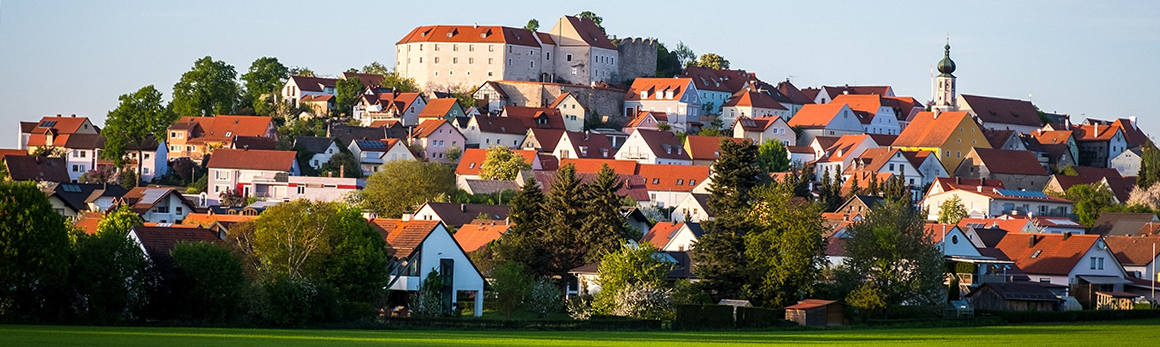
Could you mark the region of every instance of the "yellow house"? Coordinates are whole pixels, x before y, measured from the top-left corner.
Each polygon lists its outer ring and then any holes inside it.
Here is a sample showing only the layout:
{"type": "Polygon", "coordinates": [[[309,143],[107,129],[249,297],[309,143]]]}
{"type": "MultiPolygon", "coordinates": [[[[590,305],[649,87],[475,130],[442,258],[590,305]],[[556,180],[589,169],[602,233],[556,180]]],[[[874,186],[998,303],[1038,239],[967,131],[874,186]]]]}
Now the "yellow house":
{"type": "Polygon", "coordinates": [[[940,160],[947,172],[954,172],[964,158],[974,148],[992,148],[978,124],[964,111],[958,112],[919,112],[905,128],[891,146],[906,151],[915,151],[928,150],[933,151],[940,160]]]}

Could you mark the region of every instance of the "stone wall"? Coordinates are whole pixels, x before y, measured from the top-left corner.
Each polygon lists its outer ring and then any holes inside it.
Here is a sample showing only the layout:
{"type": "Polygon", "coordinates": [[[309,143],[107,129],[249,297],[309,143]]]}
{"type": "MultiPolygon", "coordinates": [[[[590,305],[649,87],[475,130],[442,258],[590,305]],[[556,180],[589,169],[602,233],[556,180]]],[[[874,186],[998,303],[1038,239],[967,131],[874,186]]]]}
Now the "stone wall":
{"type": "Polygon", "coordinates": [[[614,81],[618,83],[641,77],[652,77],[655,75],[657,66],[657,43],[655,39],[632,38],[623,38],[617,43],[618,47],[618,75],[614,81]]]}

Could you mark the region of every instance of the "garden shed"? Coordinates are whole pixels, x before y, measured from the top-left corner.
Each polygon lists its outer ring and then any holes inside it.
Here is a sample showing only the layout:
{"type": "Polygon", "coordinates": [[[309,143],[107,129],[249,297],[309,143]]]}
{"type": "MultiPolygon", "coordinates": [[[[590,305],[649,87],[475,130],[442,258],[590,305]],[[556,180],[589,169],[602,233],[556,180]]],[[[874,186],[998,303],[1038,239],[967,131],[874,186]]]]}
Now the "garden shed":
{"type": "Polygon", "coordinates": [[[803,326],[814,327],[841,326],[846,323],[842,305],[836,301],[829,300],[807,299],[785,308],[785,312],[786,320],[794,321],[803,326]]]}

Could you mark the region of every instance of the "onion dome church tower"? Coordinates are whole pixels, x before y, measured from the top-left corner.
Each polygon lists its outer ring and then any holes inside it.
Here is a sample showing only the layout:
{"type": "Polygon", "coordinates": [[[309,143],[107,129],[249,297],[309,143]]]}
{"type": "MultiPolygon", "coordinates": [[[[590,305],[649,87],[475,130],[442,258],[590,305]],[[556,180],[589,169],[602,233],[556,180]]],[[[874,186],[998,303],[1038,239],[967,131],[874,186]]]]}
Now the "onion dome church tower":
{"type": "Polygon", "coordinates": [[[955,63],[951,59],[949,55],[950,47],[949,42],[945,47],[945,54],[943,59],[938,62],[937,68],[940,73],[935,79],[936,87],[935,102],[934,106],[940,108],[944,111],[957,111],[956,98],[956,77],[952,74],[956,69],[955,63]]]}

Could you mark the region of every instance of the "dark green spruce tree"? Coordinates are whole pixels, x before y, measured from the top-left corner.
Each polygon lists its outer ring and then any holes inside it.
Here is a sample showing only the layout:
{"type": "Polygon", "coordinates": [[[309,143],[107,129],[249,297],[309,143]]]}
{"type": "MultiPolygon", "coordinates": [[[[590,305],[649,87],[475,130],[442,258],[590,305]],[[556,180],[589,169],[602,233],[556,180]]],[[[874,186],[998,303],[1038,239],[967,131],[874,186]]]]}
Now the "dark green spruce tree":
{"type": "Polygon", "coordinates": [[[545,240],[545,245],[549,253],[549,264],[548,273],[552,275],[566,276],[568,271],[576,267],[583,265],[587,250],[579,232],[586,217],[584,209],[584,186],[576,174],[575,166],[569,164],[560,167],[554,180],[551,184],[551,189],[544,202],[545,240]]]}
{"type": "Polygon", "coordinates": [[[509,216],[512,226],[509,230],[497,243],[497,255],[500,262],[509,261],[523,265],[524,268],[537,275],[547,275],[551,267],[549,262],[544,231],[546,225],[544,217],[544,206],[546,198],[538,184],[529,177],[518,193],[512,200],[509,216]]]}
{"type": "Polygon", "coordinates": [[[584,260],[589,263],[599,261],[604,255],[620,250],[628,236],[628,225],[619,210],[621,205],[620,198],[615,194],[623,186],[623,182],[608,165],[604,164],[601,170],[594,180],[584,186],[585,210],[581,232],[581,237],[585,242],[586,252],[584,260]]]}
{"type": "Polygon", "coordinates": [[[711,182],[708,206],[714,213],[714,220],[703,223],[706,234],[696,243],[693,253],[693,260],[699,265],[693,269],[695,273],[702,281],[702,285],[715,299],[739,297],[743,284],[747,278],[746,270],[748,262],[746,254],[744,236],[755,227],[748,217],[752,191],[760,182],[761,169],[756,165],[757,147],[748,142],[738,143],[731,141],[723,141],[720,149],[721,157],[713,164],[714,175],[711,182]]]}

